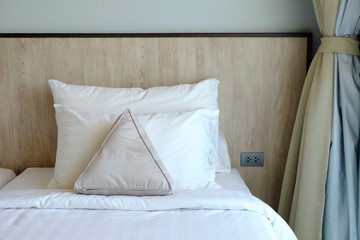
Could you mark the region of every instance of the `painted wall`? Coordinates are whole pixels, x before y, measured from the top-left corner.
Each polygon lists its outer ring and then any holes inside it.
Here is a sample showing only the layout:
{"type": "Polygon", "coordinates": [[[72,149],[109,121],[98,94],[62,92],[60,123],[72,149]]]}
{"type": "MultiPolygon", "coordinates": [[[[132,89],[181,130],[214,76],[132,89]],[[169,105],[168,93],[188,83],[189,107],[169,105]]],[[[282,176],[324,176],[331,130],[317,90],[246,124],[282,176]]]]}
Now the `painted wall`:
{"type": "Polygon", "coordinates": [[[60,0],[0,0],[0,33],[11,32],[96,32],[281,32],[310,31],[315,34],[315,46],[319,35],[311,0],[176,0],[60,0]]]}

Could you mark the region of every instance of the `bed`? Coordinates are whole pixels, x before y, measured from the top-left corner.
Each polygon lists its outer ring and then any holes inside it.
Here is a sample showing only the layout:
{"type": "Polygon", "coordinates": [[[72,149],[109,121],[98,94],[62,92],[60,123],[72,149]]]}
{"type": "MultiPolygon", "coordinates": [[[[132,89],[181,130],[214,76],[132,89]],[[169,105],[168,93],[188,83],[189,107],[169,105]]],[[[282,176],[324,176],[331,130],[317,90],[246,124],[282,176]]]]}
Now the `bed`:
{"type": "Polygon", "coordinates": [[[1,89],[3,114],[0,118],[2,126],[1,133],[2,138],[0,167],[0,239],[245,239],[296,239],[291,229],[271,207],[277,204],[283,168],[281,164],[290,134],[306,67],[309,37],[306,33],[271,37],[265,34],[242,36],[237,34],[199,35],[80,35],[4,35],[0,38],[0,48],[5,53],[0,59],[0,77],[5,87],[1,89]],[[258,150],[264,143],[253,142],[258,131],[268,137],[266,173],[263,168],[252,169],[239,167],[239,152],[258,150]],[[264,129],[260,119],[238,121],[250,108],[257,109],[254,116],[259,116],[259,110],[269,114],[274,109],[277,117],[269,119],[270,125],[264,129]],[[245,86],[238,87],[238,80],[250,77],[253,81],[246,83],[262,97],[246,102],[248,91],[245,86]],[[246,45],[252,46],[258,40],[274,47],[268,57],[265,48],[254,50],[258,53],[253,56],[246,45]],[[275,74],[265,86],[256,85],[270,72],[275,74]],[[275,61],[275,65],[262,64],[254,69],[250,63],[275,61]],[[238,135],[251,129],[249,138],[238,135]],[[256,121],[256,130],[248,127],[256,121]],[[277,83],[277,88],[267,89],[277,83]],[[295,58],[290,64],[288,58],[295,58]],[[273,104],[267,104],[272,98],[273,104]],[[240,149],[234,146],[240,143],[240,149]]]}
{"type": "Polygon", "coordinates": [[[222,185],[222,190],[218,190],[198,192],[184,192],[165,197],[150,197],[140,200],[135,197],[116,197],[113,201],[107,197],[96,197],[91,200],[91,196],[86,196],[87,200],[83,201],[73,190],[61,190],[55,191],[45,188],[53,176],[54,168],[29,168],[0,190],[0,223],[1,239],[296,239],[292,232],[287,225],[272,209],[256,198],[252,196],[242,179],[238,171],[234,169],[229,173],[218,173],[215,180],[222,185]]]}

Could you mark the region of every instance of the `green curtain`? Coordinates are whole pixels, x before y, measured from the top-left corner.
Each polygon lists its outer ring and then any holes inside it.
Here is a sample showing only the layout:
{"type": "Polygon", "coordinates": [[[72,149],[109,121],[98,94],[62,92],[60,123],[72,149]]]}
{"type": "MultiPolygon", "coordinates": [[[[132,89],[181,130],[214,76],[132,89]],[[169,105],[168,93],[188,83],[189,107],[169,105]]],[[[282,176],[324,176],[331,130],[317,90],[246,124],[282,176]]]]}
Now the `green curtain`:
{"type": "MultiPolygon", "coordinates": [[[[299,239],[309,240],[314,239],[321,239],[322,235],[322,226],[325,197],[325,188],[329,154],[331,140],[332,118],[333,89],[334,71],[334,53],[325,51],[318,51],[313,60],[306,78],[301,97],[289,150],[281,194],[279,208],[279,213],[289,224],[299,239]]],[[[338,9],[340,0],[313,0],[314,7],[319,27],[322,34],[327,37],[334,36],[335,27],[338,9]]]]}

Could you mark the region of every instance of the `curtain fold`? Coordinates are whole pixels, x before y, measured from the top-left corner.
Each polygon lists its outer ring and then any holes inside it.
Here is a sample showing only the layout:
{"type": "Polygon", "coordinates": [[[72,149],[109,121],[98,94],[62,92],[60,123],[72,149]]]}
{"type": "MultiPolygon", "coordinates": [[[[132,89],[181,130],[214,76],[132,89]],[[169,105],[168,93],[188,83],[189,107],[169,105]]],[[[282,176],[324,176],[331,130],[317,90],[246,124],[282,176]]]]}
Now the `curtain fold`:
{"type": "Polygon", "coordinates": [[[360,32],[360,0],[313,0],[314,7],[320,30],[324,37],[310,67],[305,83],[300,101],[288,155],[279,206],[279,213],[290,225],[300,240],[323,239],[360,239],[360,201],[359,157],[360,123],[360,58],[359,41],[354,38],[360,32]]]}
{"type": "MultiPolygon", "coordinates": [[[[339,53],[335,53],[334,95],[332,141],[326,186],[326,194],[324,215],[323,222],[323,239],[350,240],[356,240],[360,238],[359,205],[359,189],[360,185],[358,164],[359,160],[360,109],[360,57],[354,55],[339,53]]],[[[340,4],[335,31],[336,36],[352,38],[358,35],[360,31],[360,0],[342,0],[340,4]]]]}
{"type": "Polygon", "coordinates": [[[317,53],[311,65],[311,68],[307,76],[305,86],[309,86],[308,93],[304,86],[297,117],[289,151],[282,189],[279,208],[279,213],[289,224],[299,239],[321,239],[323,214],[325,194],[325,186],[330,143],[331,139],[333,78],[333,70],[334,56],[330,53],[317,53]],[[305,113],[301,116],[301,110],[305,113]]]}
{"type": "MultiPolygon", "coordinates": [[[[334,54],[332,53],[318,51],[313,60],[306,78],[299,106],[289,150],[281,194],[279,208],[279,212],[282,217],[287,220],[299,239],[321,239],[322,233],[322,225],[325,200],[325,187],[329,154],[331,139],[332,115],[333,90],[334,68],[334,54]]],[[[339,0],[313,0],[314,8],[321,33],[326,36],[334,36],[337,13],[339,6],[339,0]]]]}

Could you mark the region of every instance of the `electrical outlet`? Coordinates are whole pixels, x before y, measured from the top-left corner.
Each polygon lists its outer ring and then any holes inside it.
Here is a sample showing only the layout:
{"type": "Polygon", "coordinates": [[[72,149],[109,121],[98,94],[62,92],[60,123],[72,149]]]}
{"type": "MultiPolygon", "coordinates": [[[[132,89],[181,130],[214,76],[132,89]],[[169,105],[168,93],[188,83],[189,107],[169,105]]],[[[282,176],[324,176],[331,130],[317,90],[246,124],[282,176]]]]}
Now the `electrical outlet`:
{"type": "Polygon", "coordinates": [[[262,152],[242,152],[241,155],[241,166],[264,166],[264,153],[262,152]]]}

